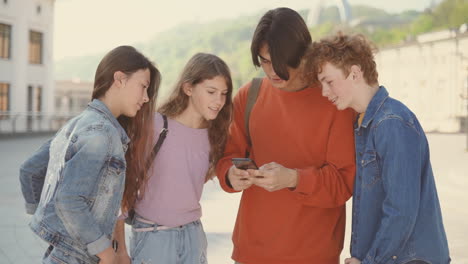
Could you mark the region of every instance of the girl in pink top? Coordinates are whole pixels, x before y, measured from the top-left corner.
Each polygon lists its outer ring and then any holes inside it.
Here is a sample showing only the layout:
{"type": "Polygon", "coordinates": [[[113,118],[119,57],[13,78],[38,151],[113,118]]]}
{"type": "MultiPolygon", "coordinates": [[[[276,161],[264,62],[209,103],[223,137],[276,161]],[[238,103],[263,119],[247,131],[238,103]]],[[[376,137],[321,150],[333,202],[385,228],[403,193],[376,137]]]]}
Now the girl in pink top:
{"type": "Polygon", "coordinates": [[[128,255],[124,237],[124,221],[119,219],[114,236],[119,243],[118,249],[119,263],[185,263],[189,264],[206,263],[207,240],[200,220],[201,214],[200,200],[204,183],[214,176],[214,167],[223,154],[232,112],[232,82],[229,69],[225,62],[215,55],[198,53],[189,60],[169,99],[160,107],[155,115],[155,138],[152,146],[156,143],[163,126],[163,115],[168,118],[168,133],[149,170],[149,177],[137,186],[127,187],[126,192],[134,193],[132,201],[123,204],[124,211],[134,210],[135,214],[131,219],[132,233],[130,240],[130,256],[128,255]]]}

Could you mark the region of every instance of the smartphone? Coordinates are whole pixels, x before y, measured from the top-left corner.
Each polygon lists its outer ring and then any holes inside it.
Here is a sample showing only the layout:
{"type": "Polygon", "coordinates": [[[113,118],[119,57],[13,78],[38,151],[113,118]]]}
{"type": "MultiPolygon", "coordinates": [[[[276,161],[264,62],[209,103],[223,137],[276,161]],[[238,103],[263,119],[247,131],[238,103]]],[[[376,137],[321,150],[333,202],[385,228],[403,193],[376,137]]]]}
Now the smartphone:
{"type": "Polygon", "coordinates": [[[244,170],[251,169],[253,169],[258,170],[258,166],[256,165],[254,161],[249,158],[232,158],[232,163],[234,164],[236,168],[244,170]]]}

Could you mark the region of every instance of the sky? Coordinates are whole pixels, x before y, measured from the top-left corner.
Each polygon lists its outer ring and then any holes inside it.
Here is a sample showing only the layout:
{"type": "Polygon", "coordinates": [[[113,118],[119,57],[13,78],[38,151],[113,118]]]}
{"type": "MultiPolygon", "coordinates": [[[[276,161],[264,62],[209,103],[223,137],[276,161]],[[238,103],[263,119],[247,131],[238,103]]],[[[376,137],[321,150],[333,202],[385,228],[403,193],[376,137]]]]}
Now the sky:
{"type": "MultiPolygon", "coordinates": [[[[57,0],[55,4],[54,31],[54,59],[58,60],[67,57],[80,56],[105,52],[119,45],[130,44],[147,41],[159,32],[167,30],[179,24],[186,22],[201,23],[223,18],[229,18],[256,13],[260,10],[265,10],[283,6],[289,7],[297,10],[316,6],[321,0],[237,0],[230,1],[220,0],[135,0],[131,1],[125,0],[57,0]]],[[[411,9],[420,11],[428,7],[433,0],[348,0],[351,5],[364,4],[384,9],[388,12],[393,13],[411,9]]],[[[339,1],[323,0],[328,4],[339,1]]]]}

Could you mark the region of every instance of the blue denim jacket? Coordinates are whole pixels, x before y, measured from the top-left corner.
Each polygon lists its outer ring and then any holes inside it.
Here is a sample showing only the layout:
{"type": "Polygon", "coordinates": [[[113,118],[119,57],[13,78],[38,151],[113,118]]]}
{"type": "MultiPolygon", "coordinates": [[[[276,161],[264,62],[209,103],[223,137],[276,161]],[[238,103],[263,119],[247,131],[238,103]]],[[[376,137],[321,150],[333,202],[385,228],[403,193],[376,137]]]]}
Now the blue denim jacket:
{"type": "Polygon", "coordinates": [[[353,199],[353,212],[351,244],[351,255],[361,260],[363,264],[372,263],[379,263],[393,264],[406,263],[412,260],[420,260],[434,264],[450,263],[447,240],[444,229],[438,197],[430,161],[428,144],[425,134],[416,117],[407,107],[397,100],[390,98],[385,88],[381,86],[369,104],[360,128],[355,124],[356,161],[357,169],[353,199]]]}
{"type": "Polygon", "coordinates": [[[80,259],[85,263],[96,263],[100,260],[94,255],[111,246],[111,238],[120,206],[124,188],[126,166],[125,155],[129,139],[127,135],[116,119],[102,102],[95,99],[90,103],[85,111],[71,120],[56,134],[54,138],[46,143],[30,158],[21,165],[20,176],[22,192],[26,202],[27,213],[34,214],[30,226],[34,232],[48,243],[61,249],[70,256],[80,259]]]}

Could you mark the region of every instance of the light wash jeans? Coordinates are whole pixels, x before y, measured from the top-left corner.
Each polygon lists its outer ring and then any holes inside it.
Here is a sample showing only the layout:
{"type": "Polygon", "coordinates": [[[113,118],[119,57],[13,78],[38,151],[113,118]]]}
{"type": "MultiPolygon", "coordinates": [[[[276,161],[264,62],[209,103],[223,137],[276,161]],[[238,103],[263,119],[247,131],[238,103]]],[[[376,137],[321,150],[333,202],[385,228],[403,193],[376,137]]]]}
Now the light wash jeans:
{"type": "Polygon", "coordinates": [[[130,255],[132,260],[132,264],[153,264],[157,263],[172,264],[207,264],[207,239],[201,221],[198,220],[182,226],[165,230],[155,230],[159,225],[144,223],[135,219],[132,226],[132,235],[130,239],[130,255]],[[144,228],[150,228],[154,227],[154,231],[136,232],[133,229],[144,228]]]}

